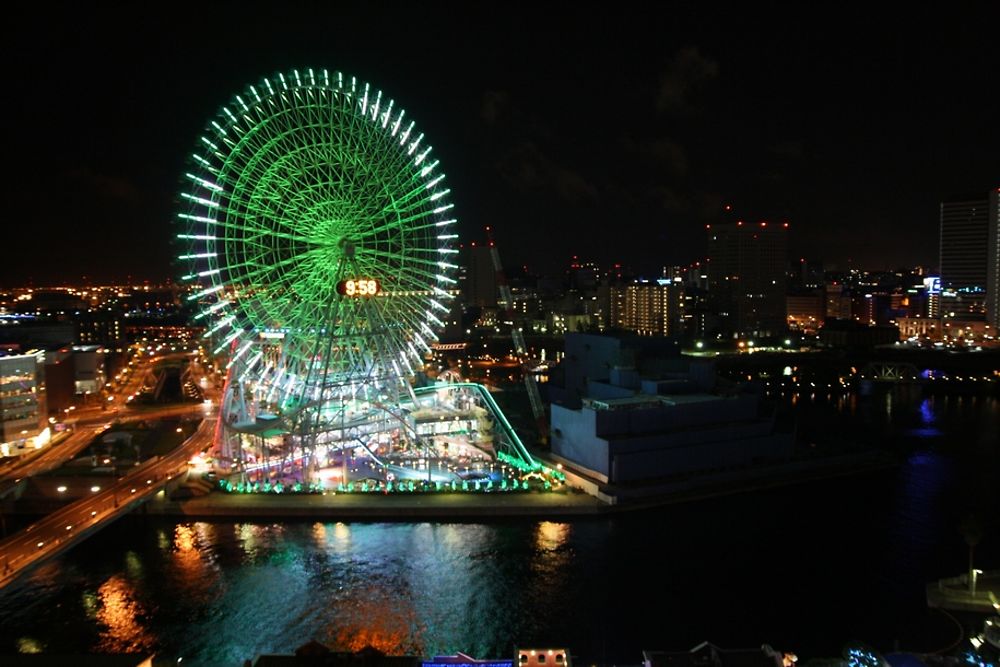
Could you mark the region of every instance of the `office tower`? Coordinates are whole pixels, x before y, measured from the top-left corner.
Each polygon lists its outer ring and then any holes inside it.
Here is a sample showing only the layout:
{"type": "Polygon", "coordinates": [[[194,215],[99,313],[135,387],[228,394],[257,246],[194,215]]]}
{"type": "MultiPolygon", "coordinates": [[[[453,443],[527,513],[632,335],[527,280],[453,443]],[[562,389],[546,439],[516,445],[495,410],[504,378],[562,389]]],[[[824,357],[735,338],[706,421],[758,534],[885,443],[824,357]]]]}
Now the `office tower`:
{"type": "Polygon", "coordinates": [[[988,321],[995,328],[1000,326],[1000,187],[992,189],[989,196],[988,217],[987,272],[986,298],[987,302],[986,308],[988,321]]]}
{"type": "Polygon", "coordinates": [[[770,224],[766,222],[751,224],[739,222],[708,226],[708,286],[710,303],[721,318],[723,333],[739,336],[764,336],[782,334],[786,327],[786,302],[787,224],[770,224]]]}
{"type": "Polygon", "coordinates": [[[952,196],[940,204],[940,268],[942,287],[942,304],[944,312],[981,313],[984,305],[988,274],[989,206],[989,197],[986,193],[952,196]]]}
{"type": "Polygon", "coordinates": [[[490,245],[473,243],[464,249],[467,270],[464,288],[466,305],[492,308],[497,306],[498,294],[497,275],[493,264],[490,245]]]}

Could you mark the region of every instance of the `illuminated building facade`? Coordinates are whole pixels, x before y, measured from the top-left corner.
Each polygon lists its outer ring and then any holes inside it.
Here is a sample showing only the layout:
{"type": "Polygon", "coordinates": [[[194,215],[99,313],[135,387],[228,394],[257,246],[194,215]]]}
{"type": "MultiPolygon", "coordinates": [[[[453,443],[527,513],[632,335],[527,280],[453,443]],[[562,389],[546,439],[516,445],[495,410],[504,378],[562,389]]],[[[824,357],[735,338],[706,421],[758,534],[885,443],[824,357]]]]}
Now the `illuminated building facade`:
{"type": "Polygon", "coordinates": [[[786,329],[786,304],[787,224],[771,224],[764,222],[749,224],[739,222],[707,226],[708,252],[708,279],[709,299],[722,320],[723,332],[736,336],[753,335],[757,336],[778,335],[786,329]]]}
{"type": "Polygon", "coordinates": [[[122,346],[124,339],[124,327],[120,317],[114,310],[84,312],[74,318],[75,334],[75,342],[80,345],[102,345],[112,349],[116,349],[122,346]]]}
{"type": "MultiPolygon", "coordinates": [[[[48,443],[49,431],[45,422],[46,408],[43,374],[44,354],[10,354],[0,357],[0,456],[16,456],[48,443]]],[[[12,348],[8,348],[7,352],[13,352],[12,348]]],[[[0,356],[5,352],[0,349],[0,356]]]]}
{"type": "Polygon", "coordinates": [[[612,297],[610,301],[612,310],[611,319],[615,328],[647,336],[666,336],[677,335],[683,321],[683,287],[664,281],[611,287],[612,297]]]}
{"type": "Polygon", "coordinates": [[[786,297],[786,307],[789,329],[809,333],[815,333],[823,324],[826,316],[825,295],[823,291],[815,289],[810,291],[797,294],[791,294],[786,297]]]}
{"type": "Polygon", "coordinates": [[[973,344],[991,343],[996,340],[997,334],[995,326],[980,318],[975,319],[946,317],[942,318],[903,317],[898,319],[899,337],[903,341],[912,338],[924,339],[930,341],[940,341],[973,344]]]}
{"type": "Polygon", "coordinates": [[[939,276],[929,276],[923,280],[924,289],[926,296],[926,314],[928,317],[939,318],[941,315],[941,280],[939,276]]]}
{"type": "Polygon", "coordinates": [[[898,319],[899,335],[900,340],[906,340],[912,338],[921,338],[934,341],[938,341],[942,339],[943,334],[941,320],[936,317],[903,317],[898,319]]]}
{"type": "Polygon", "coordinates": [[[519,647],[515,649],[515,653],[518,667],[570,667],[571,663],[570,651],[566,648],[551,648],[531,649],[519,647]]]}
{"type": "Polygon", "coordinates": [[[73,346],[73,351],[75,371],[75,393],[84,395],[97,394],[104,386],[106,381],[105,368],[105,349],[95,345],[73,346]]]}

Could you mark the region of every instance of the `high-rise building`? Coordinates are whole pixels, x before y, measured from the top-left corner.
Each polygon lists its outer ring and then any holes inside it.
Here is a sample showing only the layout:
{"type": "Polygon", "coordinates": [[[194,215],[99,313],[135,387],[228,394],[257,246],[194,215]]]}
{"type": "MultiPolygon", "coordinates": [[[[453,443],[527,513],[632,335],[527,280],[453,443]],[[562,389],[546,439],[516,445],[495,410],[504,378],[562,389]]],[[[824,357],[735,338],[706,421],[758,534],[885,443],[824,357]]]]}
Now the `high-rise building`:
{"type": "Polygon", "coordinates": [[[710,303],[722,319],[724,333],[740,336],[747,335],[763,336],[780,334],[786,329],[786,300],[787,224],[770,224],[766,222],[751,224],[738,222],[708,226],[708,286],[710,303]]]}
{"type": "Polygon", "coordinates": [[[989,197],[986,193],[952,196],[940,204],[940,267],[943,295],[943,311],[982,312],[988,279],[989,197]]]}
{"type": "Polygon", "coordinates": [[[496,272],[493,265],[490,245],[472,243],[464,249],[467,269],[464,290],[467,305],[490,308],[496,307],[498,299],[498,286],[496,272]]]}
{"type": "Polygon", "coordinates": [[[683,318],[683,287],[668,281],[651,282],[611,287],[611,318],[615,328],[644,335],[670,336],[679,334],[683,318]]]}
{"type": "Polygon", "coordinates": [[[989,196],[988,213],[987,273],[986,296],[987,300],[986,307],[988,321],[995,328],[1000,327],[1000,186],[992,189],[989,196]]]}

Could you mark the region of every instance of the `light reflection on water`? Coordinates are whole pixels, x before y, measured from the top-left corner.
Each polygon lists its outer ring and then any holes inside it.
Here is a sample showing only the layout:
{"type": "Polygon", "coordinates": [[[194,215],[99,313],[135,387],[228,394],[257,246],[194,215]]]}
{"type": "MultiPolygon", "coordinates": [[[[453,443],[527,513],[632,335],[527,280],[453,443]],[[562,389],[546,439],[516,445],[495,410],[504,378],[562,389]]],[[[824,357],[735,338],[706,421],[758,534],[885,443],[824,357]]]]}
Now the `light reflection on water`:
{"type": "MultiPolygon", "coordinates": [[[[901,467],[876,477],[848,478],[666,508],[641,514],[572,522],[518,521],[479,524],[300,522],[296,523],[172,522],[134,517],[114,525],[30,577],[23,586],[0,594],[0,652],[36,649],[62,653],[146,649],[195,665],[238,665],[260,653],[289,652],[312,638],[344,651],[370,645],[392,654],[433,655],[462,651],[482,657],[507,657],[515,644],[566,644],[588,661],[637,661],[641,648],[685,648],[705,639],[732,646],[770,644],[804,651],[825,649],[834,655],[850,632],[873,643],[900,637],[926,620],[922,587],[931,578],[958,573],[966,561],[965,544],[954,528],[962,510],[955,489],[967,494],[971,479],[996,494],[980,457],[965,463],[965,454],[996,457],[997,400],[960,400],[898,395],[889,421],[884,397],[832,402],[833,419],[801,421],[802,427],[829,428],[847,423],[856,433],[891,438],[907,452],[901,467]],[[848,628],[842,611],[860,599],[867,601],[848,628]],[[908,430],[938,428],[940,435],[920,438],[908,430]]],[[[993,567],[1000,566],[1000,550],[986,539],[977,551],[993,567]]]]}
{"type": "Polygon", "coordinates": [[[95,648],[98,652],[111,653],[125,653],[149,650],[156,644],[156,638],[146,627],[145,610],[137,600],[136,592],[127,578],[123,576],[113,576],[103,583],[97,592],[98,604],[96,619],[103,628],[98,642],[95,648]]]}

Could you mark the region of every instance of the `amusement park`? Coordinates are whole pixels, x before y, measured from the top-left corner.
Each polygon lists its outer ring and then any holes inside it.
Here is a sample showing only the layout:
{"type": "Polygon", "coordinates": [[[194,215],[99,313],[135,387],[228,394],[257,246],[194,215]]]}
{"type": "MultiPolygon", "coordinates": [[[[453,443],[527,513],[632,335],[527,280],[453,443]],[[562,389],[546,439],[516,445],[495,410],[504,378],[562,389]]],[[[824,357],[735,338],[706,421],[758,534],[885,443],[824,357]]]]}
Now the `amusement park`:
{"type": "Polygon", "coordinates": [[[279,73],[248,86],[219,110],[196,141],[178,200],[178,256],[196,323],[205,326],[204,345],[225,375],[213,446],[207,455],[221,490],[244,492],[318,492],[510,491],[559,487],[566,477],[534,460],[487,388],[446,371],[432,381],[416,380],[459,294],[457,220],[446,175],[427,138],[394,99],[369,84],[337,71],[306,69],[279,73]]]}

